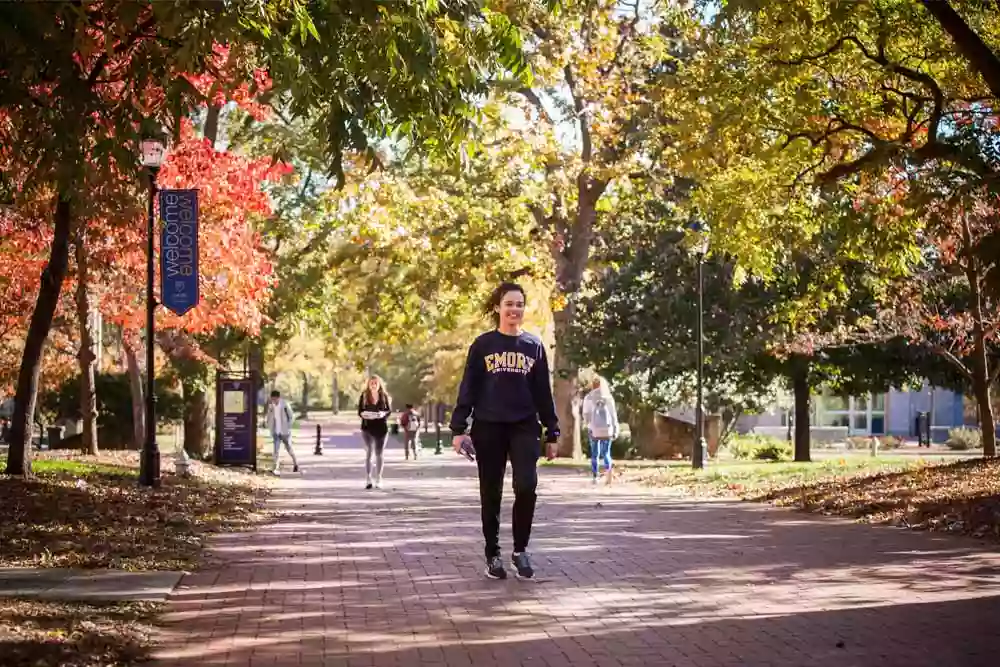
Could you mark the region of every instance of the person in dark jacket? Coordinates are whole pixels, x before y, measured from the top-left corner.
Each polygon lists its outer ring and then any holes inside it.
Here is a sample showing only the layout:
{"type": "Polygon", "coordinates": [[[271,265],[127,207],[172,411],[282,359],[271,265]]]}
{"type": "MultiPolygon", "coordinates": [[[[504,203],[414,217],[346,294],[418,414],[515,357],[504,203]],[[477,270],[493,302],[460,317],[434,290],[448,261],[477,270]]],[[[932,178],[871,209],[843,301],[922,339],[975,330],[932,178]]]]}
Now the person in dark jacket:
{"type": "Polygon", "coordinates": [[[366,453],[366,489],[377,488],[381,489],[384,463],[384,449],[388,432],[387,419],[391,413],[391,399],[385,389],[384,383],[381,377],[374,375],[369,378],[358,402],[358,415],[362,418],[361,431],[366,453]],[[375,458],[374,477],[372,466],[373,453],[375,458]]]}
{"type": "Polygon", "coordinates": [[[545,426],[548,459],[554,457],[559,426],[553,399],[545,346],[539,338],[522,330],[525,301],[524,289],[513,283],[502,283],[493,293],[485,308],[497,328],[480,336],[471,344],[450,426],[455,450],[461,454],[462,446],[471,436],[478,468],[487,576],[494,579],[507,578],[499,543],[500,515],[503,485],[508,458],[513,468],[514,502],[512,524],[513,540],[512,567],[520,578],[533,578],[534,572],[527,551],[537,499],[537,461],[541,454],[541,425],[545,426]],[[471,433],[466,435],[470,416],[472,421],[471,433]]]}

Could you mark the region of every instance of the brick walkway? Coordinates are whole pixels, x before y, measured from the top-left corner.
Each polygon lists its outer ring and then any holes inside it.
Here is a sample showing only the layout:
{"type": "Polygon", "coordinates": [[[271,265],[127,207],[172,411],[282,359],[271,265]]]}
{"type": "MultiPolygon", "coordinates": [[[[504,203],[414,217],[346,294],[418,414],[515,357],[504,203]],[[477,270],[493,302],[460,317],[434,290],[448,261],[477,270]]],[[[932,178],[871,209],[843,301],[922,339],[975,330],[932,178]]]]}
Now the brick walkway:
{"type": "MultiPolygon", "coordinates": [[[[364,492],[361,453],[348,426],[340,426],[333,447],[320,459],[303,447],[304,475],[283,477],[271,505],[285,513],[280,521],[255,533],[220,535],[212,545],[225,567],[189,575],[171,598],[158,665],[178,666],[500,666],[575,667],[645,665],[685,667],[971,667],[997,665],[1000,652],[1000,554],[975,542],[817,518],[749,504],[673,502],[637,488],[594,489],[574,472],[542,469],[533,550],[541,580],[496,582],[483,579],[475,467],[454,455],[428,456],[418,463],[404,463],[399,445],[387,451],[386,491],[364,492]]],[[[505,504],[503,547],[509,549],[509,497],[505,504]]]]}

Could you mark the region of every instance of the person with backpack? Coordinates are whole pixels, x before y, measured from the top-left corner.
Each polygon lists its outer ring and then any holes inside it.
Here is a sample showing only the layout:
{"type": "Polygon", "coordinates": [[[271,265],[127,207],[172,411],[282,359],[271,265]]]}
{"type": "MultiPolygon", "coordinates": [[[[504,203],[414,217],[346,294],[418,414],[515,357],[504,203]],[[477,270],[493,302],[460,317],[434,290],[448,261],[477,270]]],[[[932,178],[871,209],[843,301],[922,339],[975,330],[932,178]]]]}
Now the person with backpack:
{"type": "Polygon", "coordinates": [[[476,460],[479,478],[482,530],[485,539],[486,577],[505,580],[507,574],[501,555],[499,538],[502,493],[508,458],[513,470],[514,501],[512,518],[513,550],[511,564],[519,578],[531,579],[534,572],[527,550],[537,501],[537,462],[541,454],[543,424],[548,458],[553,458],[559,433],[559,424],[554,404],[545,347],[540,338],[522,330],[526,292],[515,283],[502,283],[492,294],[484,309],[494,323],[494,329],[477,337],[470,347],[456,404],[450,422],[455,452],[476,460]],[[473,421],[470,435],[465,435],[470,417],[473,421]]]}
{"type": "Polygon", "coordinates": [[[599,480],[599,463],[603,462],[607,472],[607,482],[611,483],[612,471],[611,445],[619,433],[619,423],[615,403],[607,383],[602,377],[596,377],[591,384],[592,390],[586,396],[583,403],[583,412],[584,422],[588,430],[591,455],[592,483],[597,484],[599,480]]]}
{"type": "Polygon", "coordinates": [[[280,391],[274,390],[271,394],[267,409],[265,422],[273,440],[273,455],[274,461],[273,472],[274,476],[280,476],[280,457],[282,444],[293,460],[293,472],[299,472],[299,467],[295,453],[290,443],[291,427],[294,420],[294,414],[288,402],[281,398],[280,391]]]}
{"type": "Polygon", "coordinates": [[[391,399],[386,391],[382,378],[373,374],[368,380],[358,402],[358,415],[362,418],[361,433],[365,448],[366,458],[366,490],[374,488],[382,489],[382,478],[384,463],[384,449],[388,432],[388,418],[391,413],[391,399]],[[374,475],[372,463],[373,455],[375,460],[374,475]]]}
{"type": "Polygon", "coordinates": [[[404,444],[406,460],[410,460],[410,453],[411,447],[413,452],[413,459],[418,461],[421,448],[419,442],[419,429],[421,425],[421,417],[419,413],[412,404],[406,404],[406,409],[401,417],[400,421],[404,434],[404,444]]]}

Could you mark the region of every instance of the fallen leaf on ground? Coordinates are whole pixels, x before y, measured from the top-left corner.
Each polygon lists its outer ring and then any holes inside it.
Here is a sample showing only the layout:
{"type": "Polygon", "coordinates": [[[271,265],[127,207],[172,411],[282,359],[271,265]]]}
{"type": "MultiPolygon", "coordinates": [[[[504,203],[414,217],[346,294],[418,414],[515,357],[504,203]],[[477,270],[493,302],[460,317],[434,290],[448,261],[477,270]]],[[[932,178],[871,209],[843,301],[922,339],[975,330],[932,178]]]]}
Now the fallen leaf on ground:
{"type": "Polygon", "coordinates": [[[205,537],[211,533],[245,529],[267,518],[261,507],[267,487],[264,479],[248,473],[199,464],[193,477],[181,478],[171,474],[171,457],[164,457],[162,485],[156,489],[142,489],[137,482],[138,454],[134,452],[105,454],[93,457],[54,452],[40,456],[36,479],[0,478],[0,561],[0,566],[111,568],[129,570],[191,570],[200,562],[205,537]]]}
{"type": "Polygon", "coordinates": [[[125,667],[149,660],[153,634],[153,623],[162,606],[156,603],[136,602],[109,604],[89,604],[0,598],[0,663],[5,667],[125,667]]]}

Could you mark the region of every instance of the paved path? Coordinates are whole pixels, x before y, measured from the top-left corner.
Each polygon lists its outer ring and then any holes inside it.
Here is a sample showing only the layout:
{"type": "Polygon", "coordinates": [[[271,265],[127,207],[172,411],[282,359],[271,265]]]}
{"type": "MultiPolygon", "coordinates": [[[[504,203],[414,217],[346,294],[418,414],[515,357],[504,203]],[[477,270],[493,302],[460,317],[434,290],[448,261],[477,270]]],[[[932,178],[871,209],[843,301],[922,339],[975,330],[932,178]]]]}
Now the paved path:
{"type": "MultiPolygon", "coordinates": [[[[320,460],[302,449],[304,475],[284,477],[271,505],[286,513],[281,520],[254,533],[219,536],[213,547],[225,566],[187,576],[172,597],[159,664],[173,666],[462,666],[613,667],[647,665],[685,667],[982,667],[997,665],[1000,652],[1000,554],[975,542],[807,516],[751,504],[673,501],[636,488],[594,489],[572,471],[543,469],[533,545],[540,581],[487,581],[481,575],[481,540],[474,466],[454,456],[429,457],[407,464],[398,445],[388,452],[386,491],[364,492],[360,451],[348,426],[340,426],[335,443],[320,460]]],[[[503,546],[509,548],[509,498],[505,506],[503,546]]]]}

